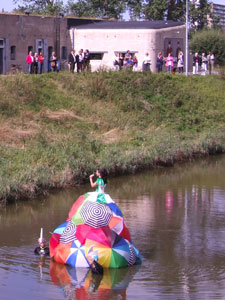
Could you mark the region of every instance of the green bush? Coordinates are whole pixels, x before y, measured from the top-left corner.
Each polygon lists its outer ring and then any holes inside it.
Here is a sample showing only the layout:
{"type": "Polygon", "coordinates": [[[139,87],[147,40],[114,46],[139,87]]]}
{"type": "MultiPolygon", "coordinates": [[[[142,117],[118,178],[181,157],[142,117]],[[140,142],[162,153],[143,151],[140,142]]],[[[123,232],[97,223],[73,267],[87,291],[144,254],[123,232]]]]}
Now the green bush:
{"type": "Polygon", "coordinates": [[[201,54],[201,53],[205,53],[208,54],[210,50],[215,56],[215,63],[219,65],[224,65],[225,63],[225,38],[223,34],[220,30],[211,29],[209,30],[204,30],[196,32],[192,37],[189,44],[189,47],[192,52],[193,53],[197,52],[201,54]]]}

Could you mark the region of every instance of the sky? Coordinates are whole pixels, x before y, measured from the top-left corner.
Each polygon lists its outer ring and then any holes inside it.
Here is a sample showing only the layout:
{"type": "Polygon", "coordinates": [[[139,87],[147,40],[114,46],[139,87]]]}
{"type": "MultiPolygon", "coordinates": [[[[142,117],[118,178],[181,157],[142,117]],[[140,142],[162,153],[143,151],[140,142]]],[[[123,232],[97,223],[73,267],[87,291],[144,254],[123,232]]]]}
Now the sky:
{"type": "MultiPolygon", "coordinates": [[[[13,4],[13,0],[0,0],[0,12],[4,9],[5,12],[9,12],[13,10],[15,7],[16,9],[16,5],[13,4]]],[[[221,4],[225,5],[225,0],[212,0],[212,2],[217,4],[221,4]]],[[[67,0],[63,0],[64,3],[67,3],[67,0]]]]}

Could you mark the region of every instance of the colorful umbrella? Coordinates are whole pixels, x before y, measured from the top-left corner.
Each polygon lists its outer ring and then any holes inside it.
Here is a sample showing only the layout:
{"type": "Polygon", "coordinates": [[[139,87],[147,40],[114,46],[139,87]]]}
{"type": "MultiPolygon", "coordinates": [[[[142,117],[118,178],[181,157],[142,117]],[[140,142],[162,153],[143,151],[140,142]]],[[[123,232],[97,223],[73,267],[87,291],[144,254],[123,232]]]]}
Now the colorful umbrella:
{"type": "Polygon", "coordinates": [[[90,265],[87,258],[86,257],[85,253],[85,249],[83,245],[77,240],[74,240],[70,248],[70,253],[66,260],[66,264],[67,264],[74,267],[81,267],[86,268],[84,267],[89,267],[90,265]]]}
{"type": "Polygon", "coordinates": [[[68,221],[65,228],[62,233],[60,237],[60,243],[62,243],[66,244],[74,241],[75,239],[76,227],[72,221],[68,221]]]}
{"type": "Polygon", "coordinates": [[[87,238],[89,238],[97,242],[101,242],[104,245],[108,246],[110,245],[112,240],[111,237],[111,236],[113,233],[108,226],[106,226],[98,228],[94,228],[88,225],[84,224],[85,225],[78,225],[76,229],[76,237],[80,242],[80,243],[84,245],[87,238]]]}
{"type": "Polygon", "coordinates": [[[99,263],[106,268],[119,268],[128,266],[142,262],[139,251],[135,248],[131,242],[130,232],[126,226],[124,220],[123,215],[121,211],[109,195],[94,192],[92,193],[88,193],[78,198],[77,202],[75,202],[70,211],[67,221],[56,228],[53,233],[50,242],[50,255],[57,262],[75,267],[89,267],[89,258],[90,260],[89,250],[91,249],[97,254],[99,263]]]}
{"type": "Polygon", "coordinates": [[[95,228],[103,227],[108,225],[112,217],[112,212],[110,208],[107,205],[100,203],[88,201],[83,203],[81,207],[72,218],[73,223],[77,225],[82,224],[86,224],[91,226],[95,228]]]}
{"type": "Polygon", "coordinates": [[[132,246],[129,242],[120,236],[113,232],[111,232],[111,239],[106,242],[105,240],[101,239],[97,240],[97,238],[93,239],[94,238],[90,235],[86,240],[85,245],[85,252],[86,256],[88,256],[88,252],[91,247],[95,253],[96,251],[98,258],[98,263],[104,267],[105,268],[116,268],[125,267],[129,266],[132,262],[135,263],[135,257],[133,258],[132,246]]]}

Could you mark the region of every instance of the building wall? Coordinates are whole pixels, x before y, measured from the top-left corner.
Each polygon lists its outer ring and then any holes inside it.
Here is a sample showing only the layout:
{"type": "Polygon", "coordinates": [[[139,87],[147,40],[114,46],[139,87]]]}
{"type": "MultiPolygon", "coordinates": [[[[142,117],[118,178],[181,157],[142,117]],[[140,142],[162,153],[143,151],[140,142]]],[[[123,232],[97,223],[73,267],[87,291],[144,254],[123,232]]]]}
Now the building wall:
{"type": "Polygon", "coordinates": [[[218,4],[212,3],[211,4],[211,9],[214,15],[220,18],[219,25],[220,25],[225,28],[225,5],[218,4]]]}
{"type": "Polygon", "coordinates": [[[165,47],[164,43],[166,38],[172,41],[181,41],[184,48],[185,36],[185,25],[158,30],[148,29],[84,29],[74,28],[70,30],[71,41],[73,41],[75,50],[77,52],[81,49],[87,49],[91,52],[104,52],[103,59],[101,60],[91,60],[91,67],[93,71],[97,70],[100,67],[113,68],[113,60],[116,52],[125,52],[128,50],[135,52],[139,63],[139,71],[142,67],[142,63],[146,52],[149,52],[152,63],[151,70],[156,71],[156,56],[159,51],[165,52],[165,47]]]}
{"type": "MultiPolygon", "coordinates": [[[[41,47],[46,59],[45,64],[45,68],[48,68],[48,50],[51,49],[57,51],[57,55],[61,60],[62,52],[62,47],[66,47],[70,52],[71,46],[71,41],[69,37],[69,33],[67,27],[67,20],[62,18],[58,18],[34,16],[22,15],[4,14],[0,14],[0,45],[3,40],[4,52],[3,59],[4,73],[8,72],[13,65],[19,65],[25,73],[27,70],[26,57],[28,53],[28,48],[33,46],[33,52],[38,52],[38,48],[41,47]],[[15,57],[13,57],[12,49],[13,45],[15,48],[15,57]]],[[[0,74],[1,72],[1,60],[0,62],[0,74]]]]}

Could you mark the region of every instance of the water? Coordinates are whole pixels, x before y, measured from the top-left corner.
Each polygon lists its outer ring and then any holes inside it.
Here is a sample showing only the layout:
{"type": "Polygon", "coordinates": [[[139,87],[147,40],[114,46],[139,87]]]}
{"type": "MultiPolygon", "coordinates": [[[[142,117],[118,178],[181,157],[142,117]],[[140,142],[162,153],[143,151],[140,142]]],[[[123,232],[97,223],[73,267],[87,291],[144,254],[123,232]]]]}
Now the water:
{"type": "Polygon", "coordinates": [[[79,195],[91,190],[90,186],[86,185],[79,188],[62,191],[57,191],[46,197],[11,205],[0,211],[0,300],[7,300],[19,299],[28,300],[45,299],[49,300],[72,299],[156,299],[225,299],[225,155],[201,160],[197,162],[177,165],[173,168],[160,169],[153,171],[148,171],[135,175],[111,179],[107,187],[107,191],[123,211],[127,225],[131,232],[132,240],[143,256],[143,264],[138,268],[134,267],[120,270],[109,270],[105,273],[103,278],[94,277],[85,270],[76,270],[53,262],[48,258],[42,260],[33,254],[40,232],[40,228],[44,227],[44,236],[49,240],[51,232],[61,223],[65,221],[70,208],[79,195]]]}

